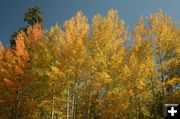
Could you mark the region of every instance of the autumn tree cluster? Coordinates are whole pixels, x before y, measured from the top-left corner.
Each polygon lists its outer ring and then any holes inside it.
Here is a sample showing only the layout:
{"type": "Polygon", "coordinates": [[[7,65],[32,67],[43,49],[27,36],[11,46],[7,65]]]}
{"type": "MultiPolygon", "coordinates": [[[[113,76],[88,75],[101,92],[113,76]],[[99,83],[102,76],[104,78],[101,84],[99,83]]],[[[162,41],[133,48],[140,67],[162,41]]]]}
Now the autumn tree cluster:
{"type": "Polygon", "coordinates": [[[45,31],[41,23],[31,22],[25,31],[21,30],[15,37],[13,46],[5,48],[0,43],[0,118],[3,119],[161,119],[163,104],[168,103],[180,103],[180,29],[176,23],[172,21],[171,17],[167,16],[161,11],[157,12],[146,19],[140,17],[132,32],[128,31],[123,20],[119,18],[118,14],[116,10],[110,10],[106,16],[95,15],[92,20],[92,24],[89,24],[87,17],[81,12],[77,12],[75,16],[65,22],[61,28],[58,24],[45,31]]]}

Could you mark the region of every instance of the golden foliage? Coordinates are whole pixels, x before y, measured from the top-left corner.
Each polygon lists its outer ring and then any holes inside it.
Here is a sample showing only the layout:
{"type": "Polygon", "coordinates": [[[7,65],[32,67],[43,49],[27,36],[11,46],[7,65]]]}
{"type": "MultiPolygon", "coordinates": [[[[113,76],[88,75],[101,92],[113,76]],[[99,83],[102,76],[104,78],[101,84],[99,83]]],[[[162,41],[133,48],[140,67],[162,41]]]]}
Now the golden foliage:
{"type": "Polygon", "coordinates": [[[161,11],[154,14],[149,17],[148,22],[140,17],[136,25],[130,35],[128,30],[125,26],[125,22],[119,18],[117,10],[110,10],[106,16],[96,15],[93,17],[92,24],[89,24],[87,18],[82,12],[78,12],[75,16],[70,19],[65,21],[62,28],[57,24],[48,31],[44,32],[42,24],[37,24],[28,27],[26,32],[21,31],[15,39],[15,46],[4,48],[0,42],[0,107],[6,106],[7,110],[0,110],[0,118],[4,111],[8,115],[7,111],[11,111],[15,109],[21,112],[20,117],[29,114],[29,118],[51,118],[53,112],[57,117],[66,118],[72,117],[93,119],[96,118],[110,119],[117,118],[125,118],[130,119],[135,118],[156,118],[153,116],[162,116],[157,106],[167,102],[174,102],[179,103],[179,71],[180,61],[179,57],[180,51],[180,31],[177,25],[173,22],[171,18],[167,16],[161,11]],[[128,47],[125,43],[131,38],[132,42],[128,47]],[[20,104],[19,108],[16,104],[20,104]]]}

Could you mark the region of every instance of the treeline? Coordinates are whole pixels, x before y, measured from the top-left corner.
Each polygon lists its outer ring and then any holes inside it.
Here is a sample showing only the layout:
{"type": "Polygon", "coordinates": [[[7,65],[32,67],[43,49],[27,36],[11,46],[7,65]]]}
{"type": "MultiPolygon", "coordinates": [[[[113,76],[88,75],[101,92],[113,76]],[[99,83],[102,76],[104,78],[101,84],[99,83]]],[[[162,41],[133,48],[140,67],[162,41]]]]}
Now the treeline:
{"type": "Polygon", "coordinates": [[[34,12],[31,8],[26,15],[25,21],[29,21],[29,25],[25,29],[21,29],[12,36],[10,47],[5,48],[0,43],[0,119],[160,119],[163,115],[163,104],[168,103],[180,103],[180,29],[176,23],[172,21],[171,17],[167,16],[161,11],[157,12],[146,19],[140,17],[136,25],[130,34],[123,20],[119,18],[118,14],[116,10],[110,10],[106,16],[95,15],[92,20],[92,24],[89,24],[87,17],[81,12],[77,12],[75,16],[65,22],[61,28],[58,24],[51,27],[49,31],[44,31],[42,23],[42,17],[32,17],[31,13],[38,13],[35,15],[39,16],[41,12],[37,8],[34,12]],[[129,40],[133,42],[128,47],[126,44],[129,40]]]}

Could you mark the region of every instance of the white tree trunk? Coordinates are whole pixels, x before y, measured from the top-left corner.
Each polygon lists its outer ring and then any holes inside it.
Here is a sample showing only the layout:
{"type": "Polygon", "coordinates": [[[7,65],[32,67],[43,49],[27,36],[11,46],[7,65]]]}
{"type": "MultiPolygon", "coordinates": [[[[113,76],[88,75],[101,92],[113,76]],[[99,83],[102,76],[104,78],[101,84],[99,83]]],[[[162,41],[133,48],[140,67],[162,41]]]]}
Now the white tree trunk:
{"type": "Polygon", "coordinates": [[[55,91],[55,86],[53,82],[53,91],[52,104],[52,108],[51,119],[54,119],[54,97],[55,99],[54,95],[55,91]]]}

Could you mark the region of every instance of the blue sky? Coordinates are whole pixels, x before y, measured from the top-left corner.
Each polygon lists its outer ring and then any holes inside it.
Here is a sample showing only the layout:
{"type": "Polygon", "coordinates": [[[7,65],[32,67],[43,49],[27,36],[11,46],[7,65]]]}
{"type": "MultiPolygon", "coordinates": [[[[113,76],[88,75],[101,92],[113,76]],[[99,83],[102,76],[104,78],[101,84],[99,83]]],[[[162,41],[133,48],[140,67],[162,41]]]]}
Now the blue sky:
{"type": "Polygon", "coordinates": [[[138,17],[141,16],[148,16],[153,13],[160,10],[160,9],[164,10],[166,14],[172,17],[174,21],[176,21],[180,22],[180,0],[1,0],[0,3],[0,39],[4,45],[4,46],[8,47],[10,37],[12,33],[18,29],[19,27],[27,25],[25,24],[23,20],[24,13],[29,7],[33,7],[35,5],[39,5],[41,8],[43,13],[44,21],[44,25],[45,29],[50,29],[48,28],[58,22],[61,26],[65,20],[70,18],[75,15],[77,11],[81,10],[89,19],[90,23],[93,15],[98,14],[106,15],[109,9],[113,8],[118,10],[120,16],[124,21],[125,19],[126,26],[128,26],[131,30],[133,27],[137,22],[138,17]]]}

